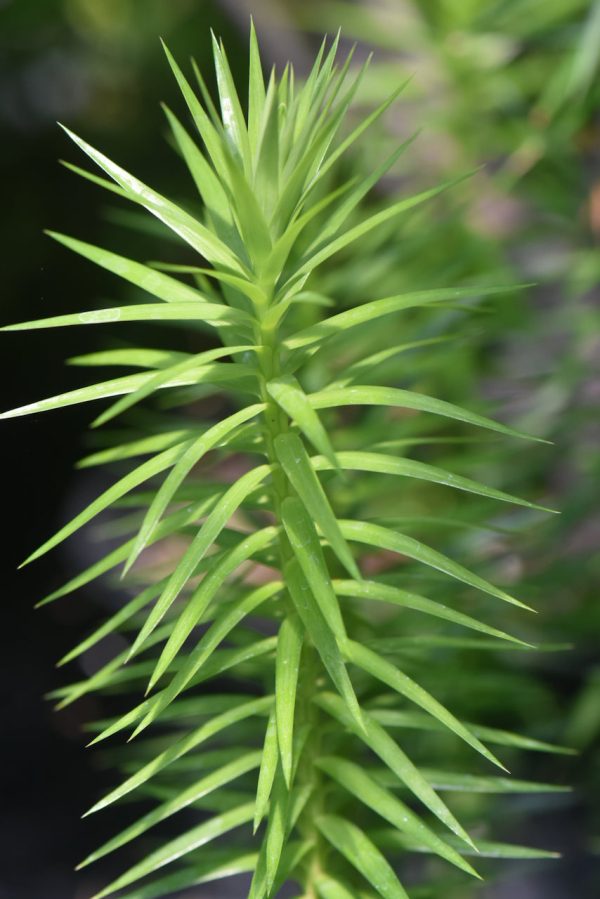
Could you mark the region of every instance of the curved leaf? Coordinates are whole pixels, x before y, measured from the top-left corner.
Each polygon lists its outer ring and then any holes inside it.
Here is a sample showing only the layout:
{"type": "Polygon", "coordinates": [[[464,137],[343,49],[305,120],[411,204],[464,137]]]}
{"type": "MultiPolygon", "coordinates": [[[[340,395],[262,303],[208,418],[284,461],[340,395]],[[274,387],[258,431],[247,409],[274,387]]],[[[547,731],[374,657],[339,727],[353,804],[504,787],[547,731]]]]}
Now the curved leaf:
{"type": "Polygon", "coordinates": [[[387,406],[413,409],[445,417],[497,432],[507,436],[542,442],[548,442],[540,438],[530,436],[450,403],[422,394],[397,388],[373,386],[351,386],[338,389],[328,389],[307,396],[312,409],[318,409],[352,405],[387,406]]]}
{"type": "MultiPolygon", "coordinates": [[[[271,894],[278,873],[290,821],[290,797],[279,767],[273,785],[271,803],[267,828],[248,895],[248,899],[262,899],[271,894]]],[[[276,747],[276,737],[274,743],[276,747]]]]}
{"type": "Polygon", "coordinates": [[[239,271],[243,269],[237,257],[207,228],[187,213],[124,170],[65,127],[61,126],[72,140],[125,191],[128,199],[143,206],[204,257],[214,264],[218,263],[239,271]]]}
{"type": "Polygon", "coordinates": [[[190,357],[191,354],[183,352],[152,348],[142,348],[131,346],[127,346],[123,348],[92,352],[72,357],[67,360],[67,364],[81,367],[98,366],[116,366],[148,368],[157,369],[167,367],[190,357]]]}
{"type": "Polygon", "coordinates": [[[435,787],[441,791],[449,791],[500,794],[523,793],[559,793],[570,792],[571,788],[567,786],[520,780],[514,778],[483,776],[426,768],[424,772],[435,787]]]}
{"type": "Polygon", "coordinates": [[[168,304],[137,304],[62,315],[38,320],[3,326],[0,331],[15,331],[43,329],[76,325],[93,325],[118,322],[158,321],[198,321],[221,326],[236,326],[247,329],[251,327],[251,320],[244,312],[224,306],[208,303],[173,302],[168,304]]]}
{"type": "MultiPolygon", "coordinates": [[[[574,749],[550,743],[504,730],[479,725],[469,722],[463,722],[473,734],[489,743],[537,752],[573,755],[577,753],[574,749]]],[[[437,730],[442,729],[443,725],[424,714],[393,709],[371,709],[370,713],[376,720],[389,727],[403,727],[430,730],[437,730]]]]}
{"type": "MultiPolygon", "coordinates": [[[[547,512],[554,511],[455,474],[422,462],[373,452],[340,452],[336,454],[337,466],[343,470],[355,470],[409,477],[428,481],[497,500],[547,512]]],[[[333,467],[326,457],[312,457],[312,465],[317,471],[329,469],[333,467]]]]}
{"type": "Polygon", "coordinates": [[[46,234],[73,251],[160,299],[168,303],[179,302],[206,302],[206,298],[197,290],[176,279],[152,269],[147,266],[131,260],[101,248],[53,231],[45,231],[46,234]]]}
{"type": "Polygon", "coordinates": [[[134,892],[128,892],[122,895],[119,899],[156,899],[170,895],[175,891],[199,885],[219,879],[239,875],[254,870],[257,859],[257,853],[233,853],[231,847],[217,852],[202,851],[202,861],[182,868],[175,872],[159,879],[155,879],[150,883],[136,888],[134,892]]]}
{"type": "Polygon", "coordinates": [[[514,287],[490,288],[484,286],[468,288],[446,288],[418,291],[395,295],[363,303],[352,308],[331,316],[296,333],[285,341],[286,349],[295,350],[319,343],[328,338],[336,336],[351,328],[370,322],[380,317],[408,309],[475,296],[499,293],[514,287]]]}
{"type": "Polygon", "coordinates": [[[413,538],[399,534],[387,528],[364,522],[340,521],[342,532],[347,539],[354,540],[405,555],[484,592],[524,609],[532,611],[529,607],[447,557],[413,538]]]}
{"type": "Polygon", "coordinates": [[[75,464],[77,468],[86,468],[106,464],[138,456],[147,455],[167,449],[176,444],[180,444],[194,437],[192,429],[179,429],[145,437],[99,450],[84,457],[75,464]]]}
{"type": "Polygon", "coordinates": [[[56,666],[61,666],[81,655],[105,637],[119,628],[133,617],[139,611],[155,599],[167,581],[163,580],[148,587],[128,602],[91,634],[78,644],[60,659],[56,666]]]}
{"type": "Polygon", "coordinates": [[[307,254],[307,258],[302,262],[296,273],[297,275],[313,271],[326,260],[358,239],[366,235],[375,228],[396,216],[425,202],[474,174],[473,170],[457,178],[450,179],[437,186],[401,200],[368,217],[361,222],[335,238],[312,254],[307,254]]]}
{"type": "MultiPolygon", "coordinates": [[[[477,845],[477,853],[479,857],[511,859],[518,860],[547,859],[560,858],[560,853],[511,844],[482,840],[477,845]]],[[[389,848],[428,853],[432,851],[422,843],[414,840],[396,831],[383,830],[372,833],[377,844],[389,848]]],[[[465,854],[474,854],[474,850],[469,850],[465,854]]]]}
{"type": "Polygon", "coordinates": [[[216,232],[227,246],[232,246],[239,242],[233,223],[233,218],[227,194],[218,177],[195,143],[176,117],[164,103],[163,108],[177,145],[183,157],[210,216],[216,232]]]}
{"type": "MultiPolygon", "coordinates": [[[[218,676],[224,672],[242,665],[246,662],[271,654],[276,649],[276,637],[270,637],[237,649],[221,650],[214,653],[212,658],[207,662],[202,671],[193,678],[189,685],[191,687],[218,676]]],[[[111,722],[90,742],[90,746],[103,741],[135,723],[146,714],[151,714],[155,706],[160,700],[162,690],[152,697],[145,700],[128,712],[116,720],[111,722]]]]}
{"type": "Polygon", "coordinates": [[[519,639],[487,625],[470,616],[452,609],[436,601],[433,601],[393,586],[372,581],[344,581],[334,580],[332,584],[337,595],[386,602],[405,608],[424,613],[489,635],[504,640],[526,647],[531,646],[519,639]]]}
{"type": "MultiPolygon", "coordinates": [[[[81,403],[127,394],[146,395],[156,389],[200,384],[217,385],[243,380],[248,377],[250,371],[244,366],[233,363],[224,365],[216,363],[197,367],[188,372],[189,365],[182,365],[180,374],[175,373],[169,378],[158,377],[152,372],[131,375],[77,389],[16,408],[0,414],[0,418],[9,418],[57,409],[81,403]]],[[[94,427],[117,414],[112,407],[92,423],[94,427]]],[[[131,405],[128,400],[124,405],[131,405]]],[[[137,396],[133,401],[137,403],[137,396]]]]}
{"type": "MultiPolygon", "coordinates": [[[[36,604],[36,608],[45,605],[74,591],[107,573],[127,558],[133,544],[133,538],[118,547],[77,575],[61,587],[53,591],[36,604]]],[[[171,534],[186,526],[208,512],[214,505],[218,499],[218,493],[195,503],[191,504],[174,513],[162,522],[154,535],[153,543],[171,534]]]]}
{"type": "Polygon", "coordinates": [[[106,410],[94,421],[92,426],[98,426],[107,422],[150,395],[156,390],[164,387],[174,379],[179,378],[187,372],[196,369],[192,376],[194,383],[210,383],[212,377],[218,383],[222,383],[239,378],[255,378],[255,372],[249,367],[239,363],[211,366],[206,363],[224,356],[254,350],[251,345],[241,345],[214,349],[187,358],[169,367],[158,372],[136,390],[112,405],[106,410]]]}

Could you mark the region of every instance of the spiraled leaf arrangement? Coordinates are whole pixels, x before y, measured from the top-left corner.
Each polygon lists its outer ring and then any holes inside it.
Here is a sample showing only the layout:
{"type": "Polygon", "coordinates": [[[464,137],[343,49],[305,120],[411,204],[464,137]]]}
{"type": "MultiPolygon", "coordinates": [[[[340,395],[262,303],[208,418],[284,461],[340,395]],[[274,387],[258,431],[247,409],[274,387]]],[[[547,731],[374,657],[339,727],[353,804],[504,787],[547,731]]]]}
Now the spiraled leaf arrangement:
{"type": "Polygon", "coordinates": [[[351,78],[351,55],[337,68],[337,40],[322,48],[305,83],[299,88],[292,67],[264,82],[256,35],[251,31],[248,112],[244,114],[222,44],[213,41],[220,113],[196,69],[202,102],[167,49],[167,57],[197,130],[198,143],[169,109],[165,109],[174,142],[195,183],[204,212],[194,216],[135,178],[74,134],[68,134],[110,179],[70,166],[81,175],[151,213],[199,256],[197,266],[145,265],[57,233],[56,240],[150,295],[150,301],[13,325],[3,330],[121,322],[180,322],[192,333],[217,334],[220,345],[194,353],[131,347],[76,358],[75,364],[138,367],[140,371],[5,412],[5,418],[117,396],[94,424],[108,422],[150,396],[171,397],[147,429],[84,459],[87,466],[145,458],[28,558],[37,559],[110,507],[127,510],[117,530],[128,539],[43,601],[50,603],[123,564],[133,596],[61,661],[69,663],[115,631],[127,637],[128,647],[92,676],[55,692],[63,706],[94,690],[139,695],[130,711],[98,726],[93,744],[129,732],[134,743],[114,753],[126,778],[89,811],[95,812],[123,799],[144,799],[151,808],[83,861],[84,866],[117,850],[181,811],[195,809],[197,824],[153,848],[100,893],[148,899],[223,877],[251,871],[250,899],[274,896],[285,882],[296,883],[305,899],[349,899],[357,896],[402,899],[407,895],[396,872],[401,855],[415,851],[437,857],[467,875],[479,876],[464,856],[538,857],[541,851],[472,839],[439,792],[537,792],[550,787],[491,775],[435,769],[413,761],[405,750],[414,731],[427,746],[448,734],[493,766],[504,767],[486,744],[536,751],[560,750],[534,739],[465,723],[411,675],[411,646],[430,654],[458,639],[482,648],[528,648],[525,642],[455,607],[413,592],[403,574],[412,563],[434,590],[454,597],[452,583],[517,607],[522,602],[441,552],[366,515],[360,491],[376,476],[401,503],[402,484],[412,480],[533,509],[541,507],[401,453],[387,410],[408,410],[418,424],[442,419],[512,438],[525,436],[504,425],[422,392],[362,381],[381,361],[418,345],[415,340],[361,353],[361,328],[376,322],[395,332],[417,309],[434,316],[437,308],[495,292],[481,287],[435,289],[378,298],[322,318],[334,302],[311,289],[321,267],[347,247],[358,256],[370,231],[428,200],[448,184],[408,197],[364,215],[362,199],[399,157],[403,146],[375,171],[341,184],[335,180],[338,163],[399,93],[351,129],[344,124],[365,67],[351,78]],[[354,356],[315,386],[314,359],[326,360],[339,337],[352,341],[354,356]],[[446,622],[460,634],[426,633],[403,646],[404,621],[413,614],[420,620],[446,622]],[[159,541],[181,547],[158,576],[143,564],[159,541]],[[227,411],[217,421],[198,420],[204,397],[219,398],[227,411]],[[379,415],[391,440],[373,444],[363,423],[379,415]],[[380,577],[365,576],[373,557],[387,560],[380,577]],[[226,461],[240,476],[227,481],[226,461]]]}

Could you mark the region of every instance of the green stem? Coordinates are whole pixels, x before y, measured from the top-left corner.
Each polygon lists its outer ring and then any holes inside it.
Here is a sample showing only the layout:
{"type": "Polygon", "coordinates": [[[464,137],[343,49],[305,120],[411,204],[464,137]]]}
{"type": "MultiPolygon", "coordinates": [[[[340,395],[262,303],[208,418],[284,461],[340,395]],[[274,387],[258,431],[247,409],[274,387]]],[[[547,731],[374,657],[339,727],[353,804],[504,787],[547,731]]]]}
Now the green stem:
{"type": "MultiPolygon", "coordinates": [[[[303,886],[307,899],[317,899],[315,881],[322,875],[321,858],[321,837],[313,821],[322,811],[322,787],[320,781],[320,773],[314,762],[320,751],[319,711],[313,701],[321,672],[315,648],[305,642],[303,650],[296,699],[296,720],[298,728],[308,726],[308,735],[298,768],[297,781],[310,787],[310,797],[298,823],[298,827],[304,838],[315,846],[306,865],[306,878],[303,886]]],[[[261,324],[257,328],[257,344],[260,348],[259,357],[259,377],[261,398],[266,407],[263,414],[263,433],[268,461],[273,465],[272,490],[273,509],[279,528],[278,547],[281,571],[283,575],[286,563],[293,558],[293,551],[281,522],[281,505],[284,499],[296,493],[279,465],[275,449],[275,440],[277,436],[288,431],[290,424],[288,416],[272,399],[267,388],[268,382],[280,374],[281,362],[278,341],[278,326],[261,324]]],[[[297,615],[288,596],[286,607],[288,615],[297,615]]]]}

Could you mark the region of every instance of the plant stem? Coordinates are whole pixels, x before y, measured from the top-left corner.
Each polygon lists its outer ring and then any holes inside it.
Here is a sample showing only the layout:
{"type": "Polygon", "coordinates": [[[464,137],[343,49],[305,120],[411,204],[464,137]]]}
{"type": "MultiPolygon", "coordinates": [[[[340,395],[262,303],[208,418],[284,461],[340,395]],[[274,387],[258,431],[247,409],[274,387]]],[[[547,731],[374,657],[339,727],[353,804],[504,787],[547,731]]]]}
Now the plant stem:
{"type": "MultiPolygon", "coordinates": [[[[306,864],[306,881],[302,884],[307,899],[317,899],[315,881],[322,875],[320,835],[315,825],[315,818],[322,810],[322,790],[320,782],[320,773],[314,762],[320,751],[319,712],[312,699],[317,691],[320,672],[315,648],[305,642],[302,653],[296,700],[296,717],[299,729],[305,726],[308,732],[297,773],[298,782],[309,787],[310,796],[297,824],[305,839],[314,846],[306,864]]],[[[260,348],[259,355],[259,377],[261,398],[266,407],[263,416],[263,431],[268,462],[273,465],[273,509],[279,529],[278,545],[280,564],[282,575],[286,564],[294,555],[281,521],[281,505],[285,497],[297,495],[279,465],[275,449],[275,438],[288,431],[290,426],[289,418],[270,396],[267,387],[268,382],[280,374],[281,362],[278,341],[278,328],[276,324],[270,327],[262,325],[257,328],[257,344],[260,348]]],[[[285,601],[287,615],[297,615],[288,596],[285,601]]]]}

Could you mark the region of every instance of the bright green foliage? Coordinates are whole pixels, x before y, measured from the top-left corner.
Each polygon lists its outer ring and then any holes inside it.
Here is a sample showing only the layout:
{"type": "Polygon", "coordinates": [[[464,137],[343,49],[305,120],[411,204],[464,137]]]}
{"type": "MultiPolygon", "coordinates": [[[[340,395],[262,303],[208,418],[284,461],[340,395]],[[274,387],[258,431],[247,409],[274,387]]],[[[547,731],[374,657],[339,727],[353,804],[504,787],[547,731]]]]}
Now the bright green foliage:
{"type": "MultiPolygon", "coordinates": [[[[498,440],[524,438],[518,431],[417,389],[368,383],[369,372],[399,352],[436,342],[424,335],[405,340],[414,310],[434,321],[444,304],[494,293],[489,287],[447,288],[379,298],[366,295],[356,308],[319,319],[337,299],[311,291],[312,279],[347,246],[368,267],[370,234],[446,188],[432,188],[365,215],[359,204],[399,153],[376,171],[341,186],[333,179],[345,155],[390,102],[348,133],[345,120],[363,71],[352,77],[350,59],[337,69],[337,41],[323,46],[305,85],[299,87],[291,67],[264,84],[255,32],[251,35],[248,116],[235,89],[224,48],[214,43],[220,114],[199,81],[204,104],[167,50],[167,56],[196,129],[194,136],[166,109],[173,138],[200,195],[202,214],[190,213],[139,181],[73,134],[74,142],[113,180],[92,179],[154,215],[195,254],[196,265],[180,267],[194,285],[176,277],[178,265],[147,266],[58,234],[57,240],[139,288],[144,302],[17,325],[13,329],[118,322],[185,322],[191,336],[209,331],[223,345],[197,353],[169,352],[138,346],[76,359],[78,365],[129,365],[143,370],[5,413],[4,418],[115,396],[122,397],[95,421],[100,425],[150,397],[169,396],[161,415],[142,432],[83,460],[89,465],[147,456],[26,560],[38,558],[109,507],[126,510],[127,540],[45,601],[61,597],[122,564],[136,595],[62,661],[70,661],[113,632],[120,631],[128,647],[91,677],[55,692],[64,705],[93,690],[134,696],[132,711],[100,725],[93,743],[132,730],[136,739],[119,754],[126,778],[89,811],[94,813],[127,796],[155,804],[83,862],[89,864],[140,836],[140,860],[97,895],[159,896],[215,878],[251,871],[250,899],[274,896],[284,881],[297,882],[307,897],[383,896],[398,899],[407,895],[394,868],[406,850],[432,854],[468,876],[479,876],[463,856],[475,852],[477,843],[440,792],[507,792],[512,782],[491,772],[502,764],[485,744],[553,751],[545,743],[467,724],[415,677],[411,649],[402,649],[403,623],[411,614],[447,623],[458,632],[427,631],[416,641],[418,652],[462,638],[471,646],[530,648],[528,642],[460,609],[463,593],[503,608],[528,606],[456,560],[371,513],[364,498],[391,490],[401,514],[402,483],[417,482],[535,510],[541,507],[447,470],[390,452],[398,414],[410,413],[425,442],[441,420],[467,440],[475,429],[491,431],[498,440]],[[413,730],[466,747],[473,769],[446,771],[411,758],[402,735],[413,730]],[[144,834],[163,820],[192,807],[199,813],[194,826],[144,852],[144,834]],[[318,363],[338,339],[351,341],[354,352],[331,373],[318,363]],[[395,346],[361,344],[361,328],[377,321],[395,346]],[[175,548],[159,575],[144,563],[162,540],[175,548]],[[447,604],[408,589],[416,573],[423,589],[447,592],[447,604]],[[386,575],[366,577],[372,557],[386,560],[386,575]],[[237,681],[240,692],[227,692],[218,678],[237,681]],[[201,411],[206,398],[221,412],[215,417],[201,411]],[[472,630],[486,639],[468,643],[472,630]]],[[[488,843],[489,853],[536,857],[536,851],[488,843]]],[[[546,786],[520,780],[513,790],[535,793],[546,786]]]]}

